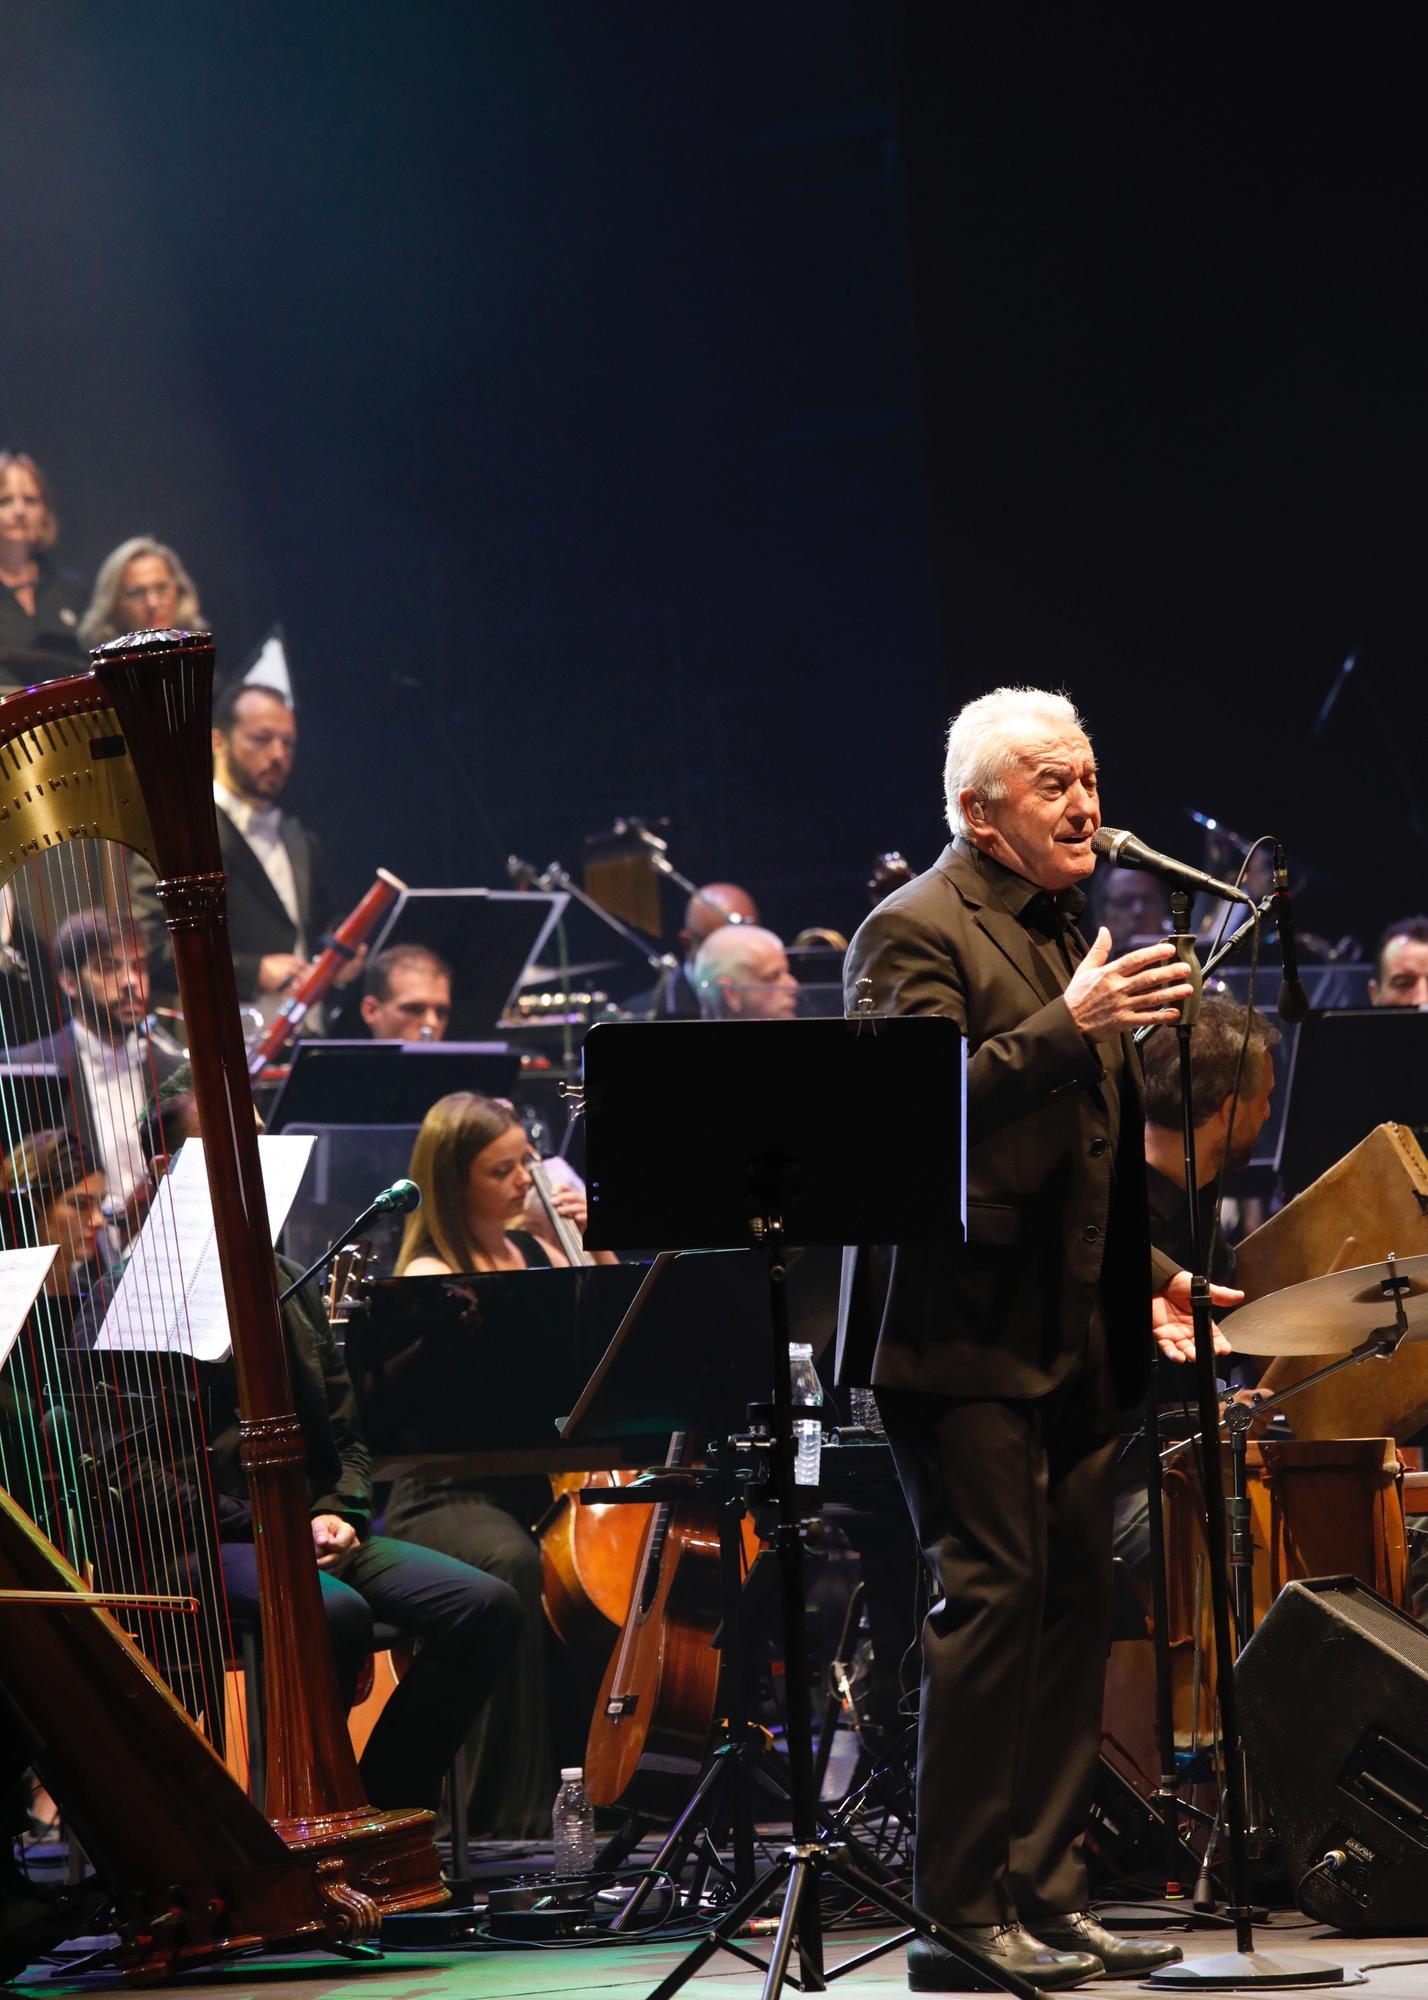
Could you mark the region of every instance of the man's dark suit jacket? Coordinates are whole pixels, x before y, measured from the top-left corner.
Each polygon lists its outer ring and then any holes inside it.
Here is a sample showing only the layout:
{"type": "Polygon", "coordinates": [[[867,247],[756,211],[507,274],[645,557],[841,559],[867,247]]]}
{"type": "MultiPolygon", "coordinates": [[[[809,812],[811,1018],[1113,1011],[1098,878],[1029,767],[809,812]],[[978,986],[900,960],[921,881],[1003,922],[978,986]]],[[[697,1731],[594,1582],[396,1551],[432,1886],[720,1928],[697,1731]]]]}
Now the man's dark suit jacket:
{"type": "MultiPolygon", "coordinates": [[[[1050,998],[1025,925],[1002,898],[1007,876],[960,839],[948,845],[934,867],[887,898],[860,927],[849,949],[844,982],[851,1006],[866,976],[877,1013],[948,1015],[968,1040],[967,1241],[955,1228],[943,1242],[846,1251],[838,1339],[838,1380],[971,1398],[1018,1399],[1045,1396],[1072,1375],[1085,1355],[1094,1307],[1101,1306],[1118,1400],[1129,1405],[1143,1392],[1152,1353],[1149,1306],[1152,1253],[1148,1234],[1140,1073],[1129,1038],[1093,1046],[1077,1029],[1063,997],[1050,998]],[[1111,1130],[1102,1062],[1113,1064],[1120,1128],[1111,1130]]],[[[1162,1258],[1155,1267],[1161,1284],[1175,1268],[1162,1258]]],[[[1079,961],[1084,949],[1073,933],[1071,955],[1079,961]]]]}
{"type": "MultiPolygon", "coordinates": [[[[250,1001],[257,996],[259,962],[265,955],[294,952],[298,934],[258,857],[221,806],[217,818],[224,870],[227,876],[229,933],[240,1000],[250,1001]]],[[[283,812],[282,838],[291,860],[304,937],[309,954],[316,952],[322,930],[331,918],[320,842],[293,815],[283,812]]],[[[131,891],[134,914],[144,931],[150,951],[151,980],[156,994],[170,1004],[176,997],[176,981],[162,911],[154,891],[154,875],[145,862],[135,861],[131,869],[131,891]]]]}

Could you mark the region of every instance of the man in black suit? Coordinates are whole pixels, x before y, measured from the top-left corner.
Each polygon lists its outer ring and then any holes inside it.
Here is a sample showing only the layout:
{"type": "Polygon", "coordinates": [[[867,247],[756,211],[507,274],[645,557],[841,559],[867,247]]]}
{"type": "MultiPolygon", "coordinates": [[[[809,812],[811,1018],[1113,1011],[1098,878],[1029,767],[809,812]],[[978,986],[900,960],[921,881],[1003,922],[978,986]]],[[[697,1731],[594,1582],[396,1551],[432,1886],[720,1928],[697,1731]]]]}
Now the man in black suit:
{"type": "MultiPolygon", "coordinates": [[[[228,882],[228,927],[240,999],[271,1022],[320,947],[323,928],[331,918],[320,842],[280,802],[291,778],[298,738],[296,714],[282,696],[272,689],[239,683],[218,693],[213,718],[214,793],[223,863],[228,882]]],[[[150,868],[136,860],[131,869],[133,908],[148,937],[157,986],[167,1000],[176,997],[171,954],[150,868]]],[[[315,1009],[304,1021],[304,1032],[321,1032],[315,1009]]],[[[354,959],[349,977],[361,970],[354,959]]]]}
{"type": "MultiPolygon", "coordinates": [[[[915,1901],[1004,1966],[1046,1987],[1142,1972],[1180,1956],[1174,1945],[1120,1941],[1091,1918],[1081,1845],[1092,1794],[1108,1631],[1116,1408],[1140,1400],[1155,1339],[1176,1358],[1193,1353],[1188,1276],[1162,1259],[1154,1277],[1147,1224],[1140,1079],[1129,1031],[1144,1021],[1173,1020],[1189,989],[1167,943],[1112,960],[1105,930],[1088,950],[1075,927],[1100,812],[1093,750],[1069,701],[1038,690],[1002,689],[964,708],[949,731],[945,794],[954,838],[933,868],[883,901],[852,940],[845,975],[849,1007],[870,992],[876,1012],[952,1017],[968,1040],[967,1238],[847,1253],[839,1334],[839,1380],[874,1386],[920,1543],[943,1591],[924,1625],[915,1901]]],[[[974,1984],[945,1951],[916,1939],[909,1952],[910,1984],[923,1991],[974,1984]]]]}

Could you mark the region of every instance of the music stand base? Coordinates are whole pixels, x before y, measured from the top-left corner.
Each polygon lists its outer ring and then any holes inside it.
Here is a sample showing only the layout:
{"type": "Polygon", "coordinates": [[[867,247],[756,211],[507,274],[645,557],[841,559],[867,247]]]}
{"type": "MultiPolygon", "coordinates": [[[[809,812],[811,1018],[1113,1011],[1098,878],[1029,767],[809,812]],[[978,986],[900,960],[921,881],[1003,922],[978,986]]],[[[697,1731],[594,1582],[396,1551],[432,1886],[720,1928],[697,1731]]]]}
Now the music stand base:
{"type": "Polygon", "coordinates": [[[1144,1980],[1145,1987],[1159,1989],[1230,1990],[1335,1986],[1363,1983],[1367,1975],[1342,1965],[1304,1958],[1292,1953],[1253,1951],[1247,1953],[1235,1952],[1185,1960],[1155,1970],[1144,1980]]]}
{"type": "Polygon", "coordinates": [[[823,1875],[831,1876],[907,1927],[905,1934],[880,1943],[828,1972],[821,1963],[821,1939],[817,1963],[800,1951],[799,1987],[802,1992],[823,1991],[832,1982],[905,1942],[906,1935],[915,1933],[941,1945],[985,1986],[1012,1994],[1019,2000],[1045,2000],[1041,1989],[974,1950],[954,1931],[933,1920],[862,1869],[844,1844],[815,1841],[789,1845],[755,1885],[727,1911],[718,1924],[650,1994],[647,2000],[670,2000],[721,1948],[765,1971],[763,2000],[778,2000],[798,1944],[800,1913],[808,1897],[818,1897],[823,1875]],[[787,1884],[772,1952],[766,1965],[735,1940],[735,1935],[776,1893],[781,1882],[787,1884]]]}

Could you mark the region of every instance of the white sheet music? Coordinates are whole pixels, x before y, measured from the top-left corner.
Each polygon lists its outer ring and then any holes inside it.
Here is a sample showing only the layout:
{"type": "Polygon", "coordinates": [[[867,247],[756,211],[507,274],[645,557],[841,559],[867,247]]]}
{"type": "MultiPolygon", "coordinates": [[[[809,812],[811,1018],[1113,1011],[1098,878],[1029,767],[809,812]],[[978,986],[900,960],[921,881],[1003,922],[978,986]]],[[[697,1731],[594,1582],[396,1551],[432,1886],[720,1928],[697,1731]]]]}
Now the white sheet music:
{"type": "Polygon", "coordinates": [[[55,1245],[0,1250],[0,1367],[8,1359],[57,1254],[55,1245]]]}
{"type": "MultiPolygon", "coordinates": [[[[210,1362],[225,1359],[232,1347],[202,1140],[190,1139],[183,1144],[161,1184],[101,1326],[95,1345],[102,1349],[167,1349],[210,1362]]],[[[313,1136],[262,1134],[258,1140],[271,1239],[275,1243],[298,1192],[315,1142],[313,1136]]]]}

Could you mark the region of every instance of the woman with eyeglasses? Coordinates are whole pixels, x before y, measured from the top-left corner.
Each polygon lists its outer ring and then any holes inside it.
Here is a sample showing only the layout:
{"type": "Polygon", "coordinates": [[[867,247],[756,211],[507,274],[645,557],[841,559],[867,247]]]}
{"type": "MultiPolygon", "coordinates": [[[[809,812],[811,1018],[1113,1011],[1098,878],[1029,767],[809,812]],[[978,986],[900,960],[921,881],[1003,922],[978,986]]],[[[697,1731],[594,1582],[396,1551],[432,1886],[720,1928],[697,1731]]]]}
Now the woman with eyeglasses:
{"type": "Polygon", "coordinates": [[[80,636],[86,646],[98,646],[132,631],[202,628],[205,622],[195,585],[175,551],[150,536],[139,536],[122,543],[105,558],[98,572],[91,601],[80,625],[80,636]]]}
{"type": "Polygon", "coordinates": [[[57,538],[57,526],[47,483],[32,457],[20,452],[0,451],[0,668],[13,685],[44,676],[47,661],[32,656],[55,656],[54,673],[79,656],[77,602],[74,580],[56,567],[51,554],[57,538]],[[13,655],[6,669],[5,655],[13,655]]]}

